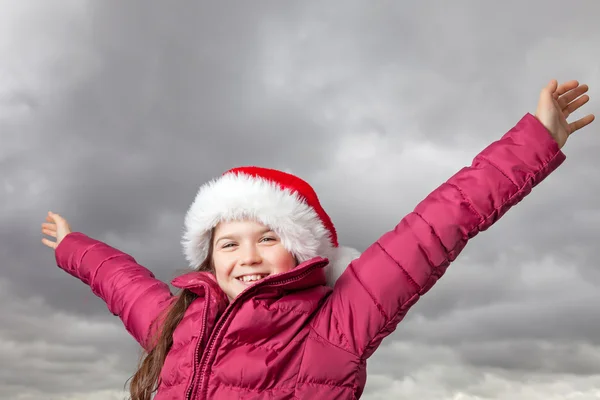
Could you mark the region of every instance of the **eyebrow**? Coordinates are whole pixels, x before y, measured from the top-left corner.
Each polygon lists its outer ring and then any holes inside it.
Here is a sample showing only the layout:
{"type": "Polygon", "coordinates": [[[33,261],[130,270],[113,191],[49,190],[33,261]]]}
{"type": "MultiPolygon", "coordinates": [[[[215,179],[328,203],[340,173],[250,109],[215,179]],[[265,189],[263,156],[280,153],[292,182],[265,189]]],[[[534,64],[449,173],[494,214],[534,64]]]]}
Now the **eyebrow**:
{"type": "MultiPolygon", "coordinates": [[[[216,241],[214,243],[216,244],[224,240],[231,240],[236,238],[240,235],[232,234],[226,234],[226,235],[218,237],[216,241]]],[[[262,235],[269,232],[273,232],[273,230],[269,228],[265,228],[258,233],[261,235],[262,235]]]]}

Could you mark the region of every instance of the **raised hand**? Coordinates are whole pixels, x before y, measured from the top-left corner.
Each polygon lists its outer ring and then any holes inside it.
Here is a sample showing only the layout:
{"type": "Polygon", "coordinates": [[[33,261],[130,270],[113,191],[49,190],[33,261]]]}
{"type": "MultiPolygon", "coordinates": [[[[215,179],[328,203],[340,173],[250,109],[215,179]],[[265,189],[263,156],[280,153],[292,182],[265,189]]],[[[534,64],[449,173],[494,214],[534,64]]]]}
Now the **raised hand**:
{"type": "Polygon", "coordinates": [[[575,80],[564,83],[559,86],[557,80],[552,80],[541,92],[535,116],[546,127],[558,144],[561,149],[571,134],[580,129],[590,124],[595,118],[592,113],[571,123],[567,123],[567,118],[574,112],[589,101],[589,95],[584,95],[588,90],[588,85],[581,85],[575,80]]]}
{"type": "Polygon", "coordinates": [[[47,246],[53,249],[56,249],[64,237],[71,233],[71,229],[68,223],[64,218],[57,214],[49,211],[46,220],[48,222],[42,223],[42,233],[51,237],[55,238],[55,242],[46,238],[42,238],[42,243],[47,246]]]}

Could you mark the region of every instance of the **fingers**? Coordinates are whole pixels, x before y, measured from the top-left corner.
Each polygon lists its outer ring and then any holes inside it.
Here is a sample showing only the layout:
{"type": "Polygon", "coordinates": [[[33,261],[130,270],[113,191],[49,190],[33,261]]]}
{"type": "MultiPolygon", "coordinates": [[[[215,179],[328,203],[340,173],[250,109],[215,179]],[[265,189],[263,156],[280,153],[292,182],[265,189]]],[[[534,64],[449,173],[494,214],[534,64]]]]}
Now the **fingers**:
{"type": "MultiPolygon", "coordinates": [[[[554,99],[557,100],[558,105],[563,111],[564,117],[566,118],[585,104],[590,100],[589,95],[583,95],[590,89],[586,84],[580,85],[577,80],[572,80],[559,85],[553,95],[554,99]]],[[[593,122],[595,117],[592,113],[569,124],[569,131],[572,133],[583,128],[593,122]]],[[[549,89],[554,85],[555,81],[553,80],[548,86],[549,89]]]]}
{"type": "MultiPolygon", "coordinates": [[[[67,222],[59,215],[50,211],[49,211],[46,217],[47,222],[41,223],[41,230],[43,234],[51,237],[57,239],[58,224],[62,224],[67,222]]],[[[53,241],[46,238],[42,238],[41,241],[44,245],[55,250],[58,246],[58,241],[53,241]]]]}
{"type": "Polygon", "coordinates": [[[563,111],[565,118],[568,118],[570,114],[571,114],[589,101],[589,96],[585,95],[584,95],[566,106],[563,111]]]}
{"type": "Polygon", "coordinates": [[[572,133],[583,128],[584,127],[588,125],[593,121],[594,121],[595,117],[593,114],[590,114],[586,116],[570,124],[569,123],[570,132],[572,133]]]}
{"type": "Polygon", "coordinates": [[[44,228],[43,230],[42,228],[42,233],[49,236],[56,238],[57,237],[57,233],[56,230],[53,230],[44,228]]]}
{"type": "Polygon", "coordinates": [[[52,223],[42,223],[41,225],[42,229],[41,230],[43,234],[56,238],[57,236],[57,228],[56,224],[52,223]]]}
{"type": "Polygon", "coordinates": [[[556,89],[556,93],[560,96],[564,94],[568,91],[573,89],[579,86],[579,82],[575,80],[571,80],[562,84],[556,89]]]}
{"type": "Polygon", "coordinates": [[[57,222],[65,219],[60,215],[56,213],[49,211],[46,220],[57,222]]]}
{"type": "Polygon", "coordinates": [[[46,228],[44,229],[56,230],[56,224],[52,223],[42,223],[41,225],[43,229],[46,228]]]}
{"type": "Polygon", "coordinates": [[[557,81],[553,79],[548,84],[542,91],[540,95],[540,98],[545,96],[550,95],[556,100],[558,97],[557,93],[556,95],[557,85],[558,85],[557,81]]]}
{"type": "Polygon", "coordinates": [[[49,211],[45,221],[47,221],[61,227],[70,229],[67,220],[60,215],[49,211]]]}
{"type": "Polygon", "coordinates": [[[55,242],[53,242],[45,238],[41,238],[43,239],[41,240],[43,244],[55,250],[57,247],[57,243],[55,242]]]}
{"type": "Polygon", "coordinates": [[[586,85],[582,85],[577,87],[570,90],[563,95],[560,96],[558,100],[560,107],[564,109],[567,105],[588,91],[589,87],[586,85]]]}

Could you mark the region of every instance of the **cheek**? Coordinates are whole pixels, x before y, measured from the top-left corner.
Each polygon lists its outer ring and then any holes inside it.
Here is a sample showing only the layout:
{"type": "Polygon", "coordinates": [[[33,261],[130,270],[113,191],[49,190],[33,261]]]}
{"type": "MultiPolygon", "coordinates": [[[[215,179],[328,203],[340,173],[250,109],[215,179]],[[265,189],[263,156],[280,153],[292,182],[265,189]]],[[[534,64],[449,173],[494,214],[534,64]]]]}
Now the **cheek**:
{"type": "Polygon", "coordinates": [[[215,274],[218,280],[225,280],[229,278],[231,274],[233,269],[234,263],[225,256],[214,256],[213,259],[215,274]]]}
{"type": "Polygon", "coordinates": [[[279,273],[286,272],[296,267],[296,263],[295,258],[283,248],[272,254],[271,263],[277,267],[275,268],[279,273]]]}

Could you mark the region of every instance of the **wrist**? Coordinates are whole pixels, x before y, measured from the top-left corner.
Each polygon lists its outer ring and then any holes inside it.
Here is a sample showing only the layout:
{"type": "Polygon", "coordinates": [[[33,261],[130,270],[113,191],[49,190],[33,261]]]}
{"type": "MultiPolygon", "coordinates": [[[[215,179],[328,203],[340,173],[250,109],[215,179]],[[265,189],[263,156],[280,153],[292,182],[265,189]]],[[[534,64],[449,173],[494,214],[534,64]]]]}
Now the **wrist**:
{"type": "Polygon", "coordinates": [[[566,139],[563,139],[558,135],[553,132],[557,130],[552,126],[552,124],[539,117],[536,112],[536,114],[534,114],[534,118],[542,125],[547,133],[558,146],[559,150],[563,147],[566,142],[566,139]]]}

